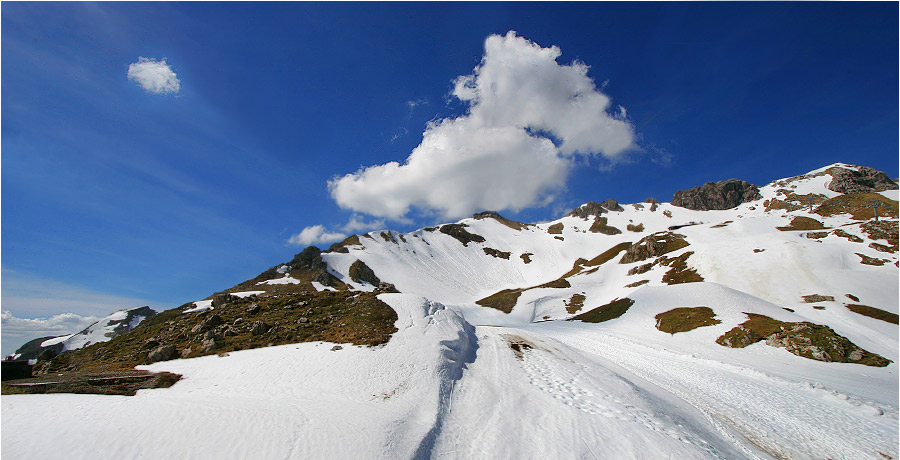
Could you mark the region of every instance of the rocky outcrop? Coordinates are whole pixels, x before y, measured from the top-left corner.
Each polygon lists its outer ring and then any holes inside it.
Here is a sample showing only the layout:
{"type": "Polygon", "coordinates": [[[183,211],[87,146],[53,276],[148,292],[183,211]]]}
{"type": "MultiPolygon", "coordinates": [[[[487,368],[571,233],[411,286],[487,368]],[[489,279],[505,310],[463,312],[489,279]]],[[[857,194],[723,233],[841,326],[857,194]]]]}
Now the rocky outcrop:
{"type": "Polygon", "coordinates": [[[590,201],[576,208],[566,215],[568,217],[578,217],[587,220],[592,216],[598,217],[602,214],[609,211],[615,211],[619,212],[624,210],[615,199],[609,199],[601,203],[590,201]]]}
{"type": "Polygon", "coordinates": [[[672,201],[672,205],[694,210],[723,210],[733,208],[741,204],[762,198],[757,187],[745,181],[734,179],[730,179],[725,181],[709,182],[702,186],[676,192],[672,201]]]}
{"type": "Polygon", "coordinates": [[[615,199],[609,199],[599,204],[600,206],[609,211],[615,211],[620,212],[624,210],[615,199]]]}
{"type": "Polygon", "coordinates": [[[859,166],[855,170],[838,167],[829,168],[826,172],[833,177],[832,181],[828,184],[827,189],[844,194],[863,193],[868,193],[881,191],[898,189],[898,184],[892,180],[886,173],[869,167],[859,166]]]}
{"type": "Polygon", "coordinates": [[[350,266],[348,274],[353,281],[359,283],[364,282],[377,287],[381,282],[379,278],[375,274],[373,270],[360,260],[357,260],[350,266]]]}
{"type": "Polygon", "coordinates": [[[439,231],[456,239],[466,246],[471,242],[476,242],[480,243],[486,241],[482,236],[468,232],[465,228],[466,224],[445,224],[440,227],[439,231]]]}
{"type": "Polygon", "coordinates": [[[683,235],[667,232],[648,235],[626,249],[624,254],[619,263],[624,264],[646,260],[650,258],[655,257],[671,252],[689,245],[683,235]]]}
{"type": "Polygon", "coordinates": [[[578,217],[587,220],[591,216],[599,216],[606,211],[601,204],[591,201],[590,201],[571,211],[567,216],[572,217],[578,217]]]}
{"type": "Polygon", "coordinates": [[[151,363],[170,360],[175,357],[175,347],[172,345],[165,345],[157,348],[148,353],[148,361],[151,363]]]}

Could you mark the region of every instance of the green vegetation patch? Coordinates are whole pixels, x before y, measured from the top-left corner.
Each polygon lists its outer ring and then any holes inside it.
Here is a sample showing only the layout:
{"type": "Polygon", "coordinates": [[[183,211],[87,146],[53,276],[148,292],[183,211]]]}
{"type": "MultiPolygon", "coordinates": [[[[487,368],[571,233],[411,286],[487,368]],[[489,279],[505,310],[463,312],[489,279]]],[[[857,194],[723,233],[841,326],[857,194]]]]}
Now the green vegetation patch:
{"type": "Polygon", "coordinates": [[[845,194],[825,201],[815,209],[814,213],[824,216],[829,216],[846,213],[850,214],[854,220],[868,220],[875,218],[875,212],[870,202],[874,201],[879,203],[878,212],[878,217],[898,218],[898,202],[890,199],[878,193],[858,193],[856,194],[845,194]]]}
{"type": "Polygon", "coordinates": [[[663,332],[674,334],[680,332],[686,332],[701,327],[721,324],[721,320],[715,319],[715,315],[712,309],[704,306],[698,307],[682,307],[673,309],[659,314],[655,316],[657,329],[663,332]]]}
{"type": "Polygon", "coordinates": [[[596,308],[569,319],[592,323],[599,323],[611,320],[622,316],[634,303],[633,299],[626,298],[614,300],[607,304],[596,308]]]}
{"type": "Polygon", "coordinates": [[[898,324],[898,315],[887,311],[865,305],[853,304],[849,304],[845,306],[855,313],[894,324],[898,324]]]}
{"type": "Polygon", "coordinates": [[[484,307],[494,308],[508,314],[511,312],[524,289],[505,289],[475,302],[477,304],[484,307]]]}
{"type": "Polygon", "coordinates": [[[798,356],[819,361],[853,363],[879,367],[887,366],[892,361],[862,349],[827,326],[806,322],[782,322],[763,315],[746,313],[750,319],[717,338],[716,342],[721,345],[736,348],[742,348],[765,339],[767,346],[781,347],[798,356]]]}
{"type": "Polygon", "coordinates": [[[583,308],[584,301],[586,298],[583,293],[577,293],[572,295],[568,301],[563,301],[566,307],[566,311],[570,314],[574,314],[583,308]]]}
{"type": "Polygon", "coordinates": [[[548,227],[547,232],[550,234],[561,234],[564,227],[562,223],[557,223],[548,227]]]}
{"type": "Polygon", "coordinates": [[[823,223],[815,219],[803,216],[798,216],[793,218],[788,226],[780,227],[775,227],[779,230],[784,231],[811,230],[817,230],[826,228],[823,223]]]}

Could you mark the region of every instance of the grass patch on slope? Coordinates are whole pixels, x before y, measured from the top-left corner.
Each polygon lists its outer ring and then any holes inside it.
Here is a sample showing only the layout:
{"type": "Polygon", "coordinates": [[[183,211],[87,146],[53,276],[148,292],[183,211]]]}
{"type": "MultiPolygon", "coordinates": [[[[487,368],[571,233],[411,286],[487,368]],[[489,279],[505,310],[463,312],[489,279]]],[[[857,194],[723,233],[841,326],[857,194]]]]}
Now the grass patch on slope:
{"type": "Polygon", "coordinates": [[[716,318],[713,310],[708,307],[702,306],[700,307],[682,307],[673,309],[659,314],[655,316],[657,329],[663,332],[674,334],[680,332],[686,332],[700,327],[709,326],[722,323],[716,318]]]}
{"type": "Polygon", "coordinates": [[[856,304],[849,304],[845,306],[855,313],[894,324],[898,324],[898,315],[890,312],[873,307],[856,304]]]}
{"type": "Polygon", "coordinates": [[[868,220],[874,218],[875,212],[871,206],[870,201],[875,201],[879,203],[878,212],[879,217],[887,217],[898,218],[898,202],[885,197],[879,193],[858,193],[842,195],[825,201],[815,209],[814,213],[824,216],[829,216],[846,213],[850,214],[854,220],[868,220]]]}
{"type": "Polygon", "coordinates": [[[314,291],[253,298],[235,299],[211,310],[195,313],[181,313],[182,307],[165,311],[147,319],[131,331],[109,341],[62,353],[52,360],[37,365],[35,369],[44,373],[70,372],[74,371],[93,372],[130,369],[137,365],[150,363],[148,353],[162,347],[173,346],[175,351],[174,357],[193,357],[275,345],[319,341],[371,346],[386,343],[395,331],[396,311],[376,298],[377,293],[341,291],[314,291]],[[257,322],[265,325],[264,332],[256,334],[252,332],[257,322]],[[210,339],[214,335],[215,346],[204,350],[203,343],[210,339]],[[215,321],[209,321],[214,315],[220,317],[215,321]],[[209,327],[199,328],[204,321],[209,327]]]}
{"type": "Polygon", "coordinates": [[[563,301],[566,306],[566,310],[569,314],[573,314],[577,312],[583,308],[584,301],[586,298],[584,294],[577,293],[572,295],[572,297],[567,301],[563,301]]]}
{"type": "Polygon", "coordinates": [[[811,230],[818,230],[826,228],[823,223],[815,219],[803,216],[798,216],[793,218],[788,226],[780,227],[775,227],[779,230],[784,231],[811,230]]]}
{"type": "Polygon", "coordinates": [[[477,304],[484,307],[494,308],[508,314],[511,312],[524,289],[505,289],[475,302],[477,304]]]}
{"type": "Polygon", "coordinates": [[[888,366],[892,361],[867,351],[859,347],[827,326],[806,322],[782,322],[763,315],[747,313],[749,320],[737,326],[716,339],[717,344],[734,348],[742,348],[765,339],[767,345],[784,348],[791,353],[806,358],[826,362],[854,363],[877,367],[888,366]]]}
{"type": "Polygon", "coordinates": [[[569,319],[592,323],[598,323],[608,321],[622,316],[634,303],[633,299],[626,298],[621,299],[617,299],[605,305],[593,309],[569,319]]]}

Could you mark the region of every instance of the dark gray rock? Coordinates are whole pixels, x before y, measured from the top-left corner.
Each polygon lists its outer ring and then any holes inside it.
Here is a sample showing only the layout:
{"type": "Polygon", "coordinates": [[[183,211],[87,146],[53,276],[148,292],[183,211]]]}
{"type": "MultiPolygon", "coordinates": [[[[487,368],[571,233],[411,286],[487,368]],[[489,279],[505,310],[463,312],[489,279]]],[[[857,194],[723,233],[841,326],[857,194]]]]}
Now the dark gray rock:
{"type": "Polygon", "coordinates": [[[620,212],[624,210],[615,199],[609,199],[599,204],[605,209],[611,211],[616,211],[620,212]]]}
{"type": "Polygon", "coordinates": [[[260,321],[255,321],[252,325],[250,331],[251,335],[255,336],[263,334],[269,331],[270,326],[264,322],[260,321]]]}
{"type": "Polygon", "coordinates": [[[373,270],[360,260],[356,260],[350,267],[348,273],[351,279],[357,283],[364,282],[377,287],[381,281],[375,274],[373,270]]]}
{"type": "Polygon", "coordinates": [[[165,345],[157,348],[148,353],[148,359],[150,363],[171,360],[175,355],[175,346],[171,345],[165,345]]]}
{"type": "Polygon", "coordinates": [[[191,329],[191,332],[195,334],[204,332],[209,331],[214,328],[223,324],[224,324],[224,320],[217,314],[213,314],[208,316],[202,321],[191,329]]]}
{"type": "Polygon", "coordinates": [[[601,204],[591,201],[590,201],[571,211],[567,216],[578,217],[587,220],[592,216],[599,216],[603,213],[607,211],[601,204]]]}
{"type": "Polygon", "coordinates": [[[723,210],[733,208],[741,204],[762,198],[757,187],[745,181],[734,179],[723,181],[706,183],[702,186],[676,192],[672,201],[672,205],[694,210],[723,210]]]}
{"type": "Polygon", "coordinates": [[[289,264],[297,269],[308,271],[313,271],[326,270],[327,266],[321,256],[321,250],[314,246],[309,246],[295,256],[289,264]]]}
{"type": "Polygon", "coordinates": [[[247,310],[246,310],[248,314],[254,314],[258,313],[261,309],[261,307],[256,303],[251,303],[247,310]]]}
{"type": "Polygon", "coordinates": [[[869,167],[860,166],[858,171],[837,167],[831,168],[827,171],[834,179],[826,186],[830,190],[845,194],[860,193],[868,193],[881,191],[898,189],[898,184],[893,181],[886,173],[869,167]]]}
{"type": "Polygon", "coordinates": [[[212,298],[212,307],[218,307],[227,304],[231,299],[231,295],[227,293],[221,293],[215,294],[212,298]]]}

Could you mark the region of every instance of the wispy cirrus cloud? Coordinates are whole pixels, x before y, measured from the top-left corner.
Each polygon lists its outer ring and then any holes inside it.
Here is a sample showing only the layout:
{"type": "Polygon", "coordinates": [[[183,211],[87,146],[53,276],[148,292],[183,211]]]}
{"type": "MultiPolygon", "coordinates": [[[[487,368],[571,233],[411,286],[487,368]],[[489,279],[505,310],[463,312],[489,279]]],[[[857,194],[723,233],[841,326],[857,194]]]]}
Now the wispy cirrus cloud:
{"type": "MultiPolygon", "coordinates": [[[[471,74],[458,76],[451,95],[468,105],[467,113],[460,117],[435,120],[427,125],[421,142],[403,163],[394,162],[362,168],[356,172],[332,179],[328,184],[331,196],[341,207],[378,217],[401,221],[414,208],[427,212],[436,212],[447,218],[462,217],[478,210],[520,209],[552,202],[557,192],[563,189],[570,171],[576,165],[575,156],[599,155],[611,161],[634,147],[634,130],[623,107],[619,106],[613,114],[609,113],[611,99],[599,91],[587,73],[590,67],[578,61],[565,66],[557,62],[562,52],[556,47],[543,48],[511,31],[504,36],[492,35],[486,39],[483,59],[471,74]]],[[[414,108],[418,101],[408,101],[410,108],[414,108]]]]}
{"type": "Polygon", "coordinates": [[[181,87],[180,82],[175,72],[167,62],[165,58],[161,60],[156,60],[151,58],[139,57],[138,61],[130,64],[128,68],[127,75],[128,79],[137,82],[145,91],[157,94],[178,93],[181,87]]]}

